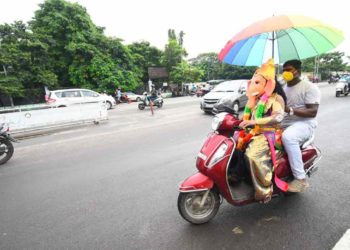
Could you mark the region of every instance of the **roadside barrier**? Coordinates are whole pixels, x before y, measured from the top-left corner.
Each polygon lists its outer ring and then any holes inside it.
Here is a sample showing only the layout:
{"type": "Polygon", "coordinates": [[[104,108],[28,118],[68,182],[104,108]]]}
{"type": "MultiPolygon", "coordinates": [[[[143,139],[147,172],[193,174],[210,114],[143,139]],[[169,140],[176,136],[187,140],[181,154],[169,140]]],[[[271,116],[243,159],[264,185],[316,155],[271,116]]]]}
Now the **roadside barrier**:
{"type": "Polygon", "coordinates": [[[102,102],[97,102],[93,103],[88,103],[76,104],[66,107],[62,107],[60,108],[49,106],[45,104],[22,106],[12,108],[0,109],[0,123],[9,123],[10,134],[28,134],[45,130],[51,130],[56,128],[65,127],[81,124],[94,122],[95,124],[108,119],[108,116],[106,104],[102,102]]]}

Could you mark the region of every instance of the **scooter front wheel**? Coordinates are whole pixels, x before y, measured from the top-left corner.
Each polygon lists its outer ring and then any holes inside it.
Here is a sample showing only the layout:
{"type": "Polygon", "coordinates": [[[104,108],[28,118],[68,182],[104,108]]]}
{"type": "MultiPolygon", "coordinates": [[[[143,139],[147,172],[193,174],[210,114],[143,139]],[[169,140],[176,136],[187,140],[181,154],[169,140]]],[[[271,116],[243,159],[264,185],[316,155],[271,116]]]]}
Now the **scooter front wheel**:
{"type": "Polygon", "coordinates": [[[220,198],[217,192],[210,189],[208,194],[205,194],[209,191],[190,192],[180,193],[178,199],[178,209],[180,214],[184,219],[193,224],[203,224],[211,220],[216,214],[219,208],[220,204],[220,198]]]}
{"type": "Polygon", "coordinates": [[[14,148],[12,144],[9,140],[0,138],[0,165],[1,165],[7,162],[12,156],[14,152],[14,148]]]}

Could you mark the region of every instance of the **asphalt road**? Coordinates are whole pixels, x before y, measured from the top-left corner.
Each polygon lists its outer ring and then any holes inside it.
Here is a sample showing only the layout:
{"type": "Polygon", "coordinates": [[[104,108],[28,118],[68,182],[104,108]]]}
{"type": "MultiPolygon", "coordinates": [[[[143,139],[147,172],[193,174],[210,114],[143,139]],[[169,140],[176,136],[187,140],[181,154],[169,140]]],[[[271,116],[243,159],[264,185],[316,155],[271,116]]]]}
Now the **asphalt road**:
{"type": "Polygon", "coordinates": [[[210,129],[211,116],[205,115],[199,110],[199,99],[195,97],[185,97],[165,100],[165,105],[152,116],[149,110],[139,111],[135,104],[122,104],[110,112],[108,122],[33,138],[28,138],[15,145],[15,156],[5,165],[0,167],[0,249],[199,249],[331,249],[350,225],[350,178],[349,149],[350,97],[335,98],[334,85],[320,84],[322,100],[318,116],[319,124],[316,136],[316,143],[321,148],[323,155],[318,172],[310,179],[311,187],[307,192],[293,196],[273,199],[268,205],[256,204],[236,208],[224,202],[215,218],[205,225],[193,226],[182,219],[177,210],[178,183],[195,171],[195,157],[210,129]]]}

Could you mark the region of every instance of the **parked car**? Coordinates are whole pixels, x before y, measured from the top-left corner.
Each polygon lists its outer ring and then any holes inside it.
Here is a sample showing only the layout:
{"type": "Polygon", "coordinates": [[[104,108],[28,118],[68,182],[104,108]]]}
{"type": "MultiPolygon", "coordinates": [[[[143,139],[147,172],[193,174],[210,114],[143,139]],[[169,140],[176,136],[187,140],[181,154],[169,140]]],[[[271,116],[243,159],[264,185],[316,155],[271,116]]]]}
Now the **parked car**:
{"type": "Polygon", "coordinates": [[[219,84],[225,81],[226,80],[220,79],[216,79],[218,80],[211,80],[207,81],[207,85],[208,83],[210,87],[210,91],[212,89],[219,84]]]}
{"type": "Polygon", "coordinates": [[[125,92],[121,94],[125,94],[127,98],[131,101],[136,101],[138,102],[142,100],[143,98],[143,96],[141,95],[136,94],[132,92],[125,92]]]}
{"type": "Polygon", "coordinates": [[[173,94],[169,89],[168,91],[162,92],[161,95],[162,98],[169,98],[173,96],[173,94]]]}
{"type": "Polygon", "coordinates": [[[202,98],[200,105],[200,107],[204,112],[208,113],[212,113],[214,105],[222,98],[232,98],[233,109],[237,112],[246,105],[248,99],[245,94],[247,89],[247,80],[232,80],[230,81],[226,81],[219,84],[202,98]]]}
{"type": "Polygon", "coordinates": [[[88,103],[101,102],[105,102],[107,106],[107,109],[110,109],[116,105],[116,101],[112,96],[105,94],[100,94],[94,91],[86,89],[63,89],[59,90],[50,91],[50,92],[46,100],[47,104],[54,106],[60,107],[64,107],[75,104],[88,103]]]}

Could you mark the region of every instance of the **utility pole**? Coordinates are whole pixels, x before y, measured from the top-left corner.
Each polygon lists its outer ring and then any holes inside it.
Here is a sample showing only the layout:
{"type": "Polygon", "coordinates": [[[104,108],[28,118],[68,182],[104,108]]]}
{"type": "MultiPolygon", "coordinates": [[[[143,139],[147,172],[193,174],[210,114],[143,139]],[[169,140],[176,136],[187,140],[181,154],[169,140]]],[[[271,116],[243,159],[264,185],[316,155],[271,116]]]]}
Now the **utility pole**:
{"type": "Polygon", "coordinates": [[[318,77],[319,63],[318,56],[315,57],[314,68],[313,81],[316,81],[314,80],[319,78],[318,77]]]}
{"type": "Polygon", "coordinates": [[[208,66],[207,64],[207,81],[211,80],[210,79],[210,70],[211,60],[209,56],[207,59],[208,66]]]}

